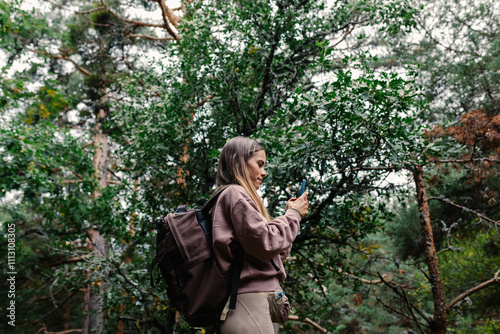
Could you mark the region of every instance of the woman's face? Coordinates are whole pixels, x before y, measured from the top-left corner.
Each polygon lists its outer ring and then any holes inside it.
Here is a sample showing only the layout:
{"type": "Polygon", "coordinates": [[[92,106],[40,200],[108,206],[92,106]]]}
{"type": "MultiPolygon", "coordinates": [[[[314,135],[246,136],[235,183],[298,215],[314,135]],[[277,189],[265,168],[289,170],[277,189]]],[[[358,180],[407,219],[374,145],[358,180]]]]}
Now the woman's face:
{"type": "Polygon", "coordinates": [[[250,157],[247,162],[247,167],[251,181],[254,186],[256,190],[258,190],[262,182],[263,177],[267,175],[264,168],[266,160],[266,155],[264,150],[259,150],[250,157]]]}

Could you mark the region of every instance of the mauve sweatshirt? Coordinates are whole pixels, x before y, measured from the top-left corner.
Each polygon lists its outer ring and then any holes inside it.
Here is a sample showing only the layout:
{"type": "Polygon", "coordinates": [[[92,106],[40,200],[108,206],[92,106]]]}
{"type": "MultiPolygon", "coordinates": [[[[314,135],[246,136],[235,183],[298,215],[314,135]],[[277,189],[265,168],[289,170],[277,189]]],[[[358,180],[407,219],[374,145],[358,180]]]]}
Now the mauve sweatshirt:
{"type": "Polygon", "coordinates": [[[213,228],[213,243],[215,255],[223,271],[228,271],[235,252],[241,244],[244,252],[244,258],[238,293],[261,292],[274,291],[280,287],[279,283],[285,280],[286,274],[284,270],[283,263],[290,252],[293,242],[299,231],[301,217],[299,212],[289,208],[284,215],[276,218],[271,223],[259,212],[255,203],[244,188],[238,185],[233,185],[225,189],[219,197],[212,210],[213,228]]]}

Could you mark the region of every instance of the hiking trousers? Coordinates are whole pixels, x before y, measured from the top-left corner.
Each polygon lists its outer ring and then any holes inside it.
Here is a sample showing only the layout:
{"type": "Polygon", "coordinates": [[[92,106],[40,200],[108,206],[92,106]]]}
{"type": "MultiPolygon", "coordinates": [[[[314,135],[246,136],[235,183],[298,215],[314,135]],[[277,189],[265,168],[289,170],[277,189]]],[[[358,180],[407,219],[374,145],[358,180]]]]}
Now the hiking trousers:
{"type": "Polygon", "coordinates": [[[221,334],[275,334],[274,329],[269,310],[269,303],[267,297],[261,293],[242,293],[237,296],[236,308],[234,310],[230,309],[225,321],[221,322],[221,334]]]}

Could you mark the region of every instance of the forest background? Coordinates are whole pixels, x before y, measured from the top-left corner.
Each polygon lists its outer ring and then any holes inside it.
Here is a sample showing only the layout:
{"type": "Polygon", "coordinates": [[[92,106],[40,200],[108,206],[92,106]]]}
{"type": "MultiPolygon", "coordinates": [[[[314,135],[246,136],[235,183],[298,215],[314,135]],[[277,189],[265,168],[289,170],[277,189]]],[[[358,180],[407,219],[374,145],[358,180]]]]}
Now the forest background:
{"type": "Polygon", "coordinates": [[[31,5],[18,0],[0,1],[0,162],[0,209],[2,290],[0,331],[14,333],[204,333],[210,329],[190,329],[171,307],[162,284],[153,289],[149,285],[149,266],[154,255],[155,231],[152,222],[182,204],[199,205],[211,195],[219,152],[226,140],[240,134],[260,140],[270,159],[261,193],[274,217],[283,213],[285,200],[297,194],[301,179],[306,178],[311,206],[285,267],[289,277],[283,285],[293,304],[293,318],[280,328],[281,333],[499,333],[500,249],[499,235],[500,89],[500,4],[495,0],[443,1],[349,1],[226,1],[102,0],[98,1],[48,0],[31,5]]]}

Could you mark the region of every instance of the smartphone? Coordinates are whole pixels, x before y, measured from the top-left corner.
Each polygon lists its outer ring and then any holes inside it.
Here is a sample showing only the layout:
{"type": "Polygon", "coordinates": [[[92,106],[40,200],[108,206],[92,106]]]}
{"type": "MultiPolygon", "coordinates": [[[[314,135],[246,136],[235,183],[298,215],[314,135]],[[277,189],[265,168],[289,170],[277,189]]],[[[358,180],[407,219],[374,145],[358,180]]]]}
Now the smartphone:
{"type": "Polygon", "coordinates": [[[305,190],[306,181],[304,178],[302,181],[300,193],[299,197],[302,196],[305,190]]]}

